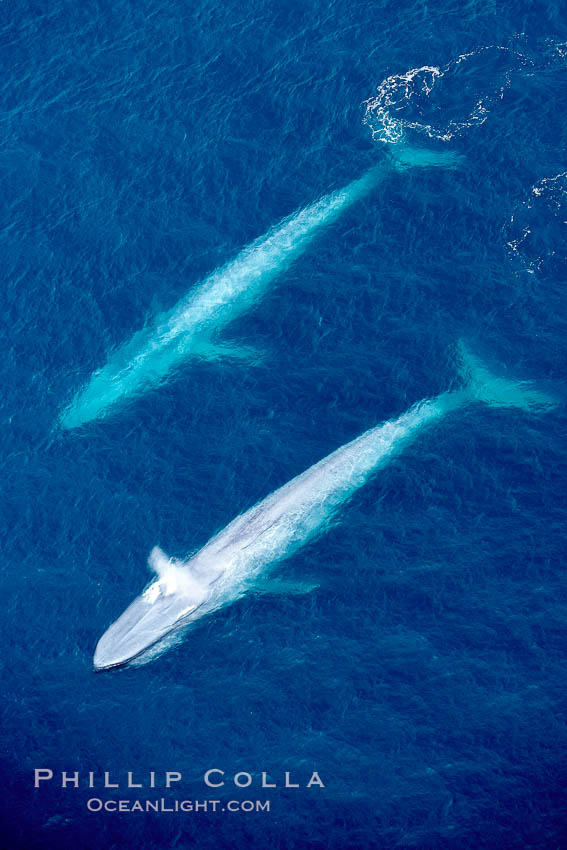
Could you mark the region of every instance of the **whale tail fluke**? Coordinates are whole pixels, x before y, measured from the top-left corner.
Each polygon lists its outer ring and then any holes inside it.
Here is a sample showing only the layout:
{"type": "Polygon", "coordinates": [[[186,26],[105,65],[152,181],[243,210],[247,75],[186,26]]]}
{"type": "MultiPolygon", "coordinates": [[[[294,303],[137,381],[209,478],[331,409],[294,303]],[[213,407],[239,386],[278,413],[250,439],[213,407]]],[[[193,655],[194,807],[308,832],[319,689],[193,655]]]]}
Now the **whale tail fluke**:
{"type": "Polygon", "coordinates": [[[390,146],[390,153],[395,166],[400,170],[418,167],[440,167],[452,169],[456,168],[465,161],[465,156],[452,151],[438,151],[425,148],[415,148],[402,143],[390,146]]]}
{"type": "Polygon", "coordinates": [[[552,396],[534,387],[531,382],[514,380],[494,375],[482,360],[472,353],[464,341],[460,340],[458,344],[458,355],[460,363],[460,372],[474,398],[491,406],[498,407],[517,407],[527,411],[536,412],[545,412],[558,405],[558,400],[552,396]]]}

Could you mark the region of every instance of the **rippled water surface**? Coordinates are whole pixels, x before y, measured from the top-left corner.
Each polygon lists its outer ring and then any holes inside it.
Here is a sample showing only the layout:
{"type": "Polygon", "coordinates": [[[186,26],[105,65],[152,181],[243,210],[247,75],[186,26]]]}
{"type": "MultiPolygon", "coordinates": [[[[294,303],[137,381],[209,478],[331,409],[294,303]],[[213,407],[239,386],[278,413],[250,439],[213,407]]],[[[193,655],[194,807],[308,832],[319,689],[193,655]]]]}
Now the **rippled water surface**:
{"type": "Polygon", "coordinates": [[[567,651],[565,398],[567,163],[567,15],[561,3],[286,2],[14,2],[0,4],[0,260],[4,353],[0,361],[2,598],[1,848],[333,848],[561,848],[566,846],[567,651]],[[346,502],[333,525],[275,568],[272,578],[315,588],[306,593],[249,591],[140,664],[95,675],[93,651],[100,636],[151,579],[146,558],[155,545],[184,559],[240,513],[344,443],[425,399],[459,386],[456,351],[461,338],[503,376],[533,381],[559,403],[546,413],[470,404],[424,430],[346,502]],[[270,800],[271,812],[88,812],[91,799],[270,800]],[[257,284],[221,310],[203,337],[203,313],[190,313],[211,280],[239,288],[250,270],[257,284]],[[368,174],[382,175],[301,238],[289,223],[342,194],[368,174]],[[390,167],[394,153],[410,146],[460,157],[458,168],[390,167]],[[226,771],[227,786],[207,789],[202,776],[210,767],[226,771]],[[250,255],[256,245],[285,233],[273,253],[250,255]],[[61,788],[61,771],[80,772],[80,788],[61,788]],[[250,788],[236,789],[229,779],[241,770],[254,776],[250,788]],[[33,790],[35,768],[52,769],[54,779],[33,790]],[[120,790],[102,789],[104,770],[120,780],[120,790]],[[184,775],[174,788],[162,787],[166,770],[184,775]],[[128,770],[147,787],[126,789],[128,770]],[[304,787],[314,770],[326,787],[304,787]],[[261,789],[262,771],[278,788],[261,789]],[[286,770],[299,789],[283,787],[286,770]]]}

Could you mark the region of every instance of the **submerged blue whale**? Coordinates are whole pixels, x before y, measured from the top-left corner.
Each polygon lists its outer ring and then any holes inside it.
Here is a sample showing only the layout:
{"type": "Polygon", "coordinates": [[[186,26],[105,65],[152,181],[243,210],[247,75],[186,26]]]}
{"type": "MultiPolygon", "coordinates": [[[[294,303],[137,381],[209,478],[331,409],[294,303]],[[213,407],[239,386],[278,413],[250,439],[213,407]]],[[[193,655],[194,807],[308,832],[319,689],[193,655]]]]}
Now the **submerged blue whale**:
{"type": "Polygon", "coordinates": [[[327,526],[328,521],[357,488],[424,429],[449,413],[474,402],[482,402],[492,406],[513,407],[536,411],[550,408],[555,403],[551,398],[527,384],[496,377],[460,342],[459,355],[463,387],[420,402],[398,418],[372,428],[320,461],[235,519],[214,537],[196,554],[185,562],[169,558],[156,546],[148,561],[157,576],[146,589],[107,630],[99,640],[94,657],[94,668],[100,670],[122,665],[139,656],[175,630],[187,627],[205,615],[235,600],[252,587],[268,566],[282,560],[327,526]]]}
{"type": "Polygon", "coordinates": [[[62,428],[71,429],[103,416],[116,404],[164,380],[171,370],[188,357],[210,358],[249,356],[249,349],[223,345],[216,337],[227,325],[247,310],[256,302],[270,282],[304,251],[319,230],[336,219],[340,214],[378,185],[389,174],[413,167],[454,167],[461,160],[456,154],[392,146],[390,156],[344,188],[331,193],[289,217],[244,249],[235,259],[216,271],[168,312],[157,317],[154,324],[139,331],[125,344],[114,352],[104,366],[93,374],[88,382],[62,413],[59,423],[62,428]]]}

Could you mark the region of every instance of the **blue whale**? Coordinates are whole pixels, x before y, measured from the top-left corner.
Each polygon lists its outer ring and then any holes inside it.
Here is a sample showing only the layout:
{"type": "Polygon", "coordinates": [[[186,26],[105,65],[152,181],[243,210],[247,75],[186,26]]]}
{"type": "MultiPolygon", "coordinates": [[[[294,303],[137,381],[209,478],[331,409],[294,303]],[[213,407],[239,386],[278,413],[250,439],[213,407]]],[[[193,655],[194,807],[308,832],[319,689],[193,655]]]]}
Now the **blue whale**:
{"type": "Polygon", "coordinates": [[[320,229],[337,219],[341,213],[367,194],[390,174],[414,167],[455,167],[461,160],[456,154],[392,146],[392,152],[383,161],[344,188],[331,193],[285,219],[242,251],[235,259],[215,271],[168,312],[157,317],[152,325],[139,331],[126,343],[115,351],[104,366],[94,373],[60,416],[59,423],[62,428],[71,429],[106,415],[118,404],[163,381],[175,367],[189,357],[215,359],[226,357],[250,358],[250,349],[223,344],[216,339],[222,330],[256,303],[273,279],[283,272],[307,247],[320,229]]]}
{"type": "Polygon", "coordinates": [[[417,403],[401,416],[369,430],[312,466],[235,519],[187,561],[169,559],[157,546],[151,553],[149,563],[156,576],[144,591],[108,629],[99,640],[94,656],[94,669],[102,670],[122,665],[138,657],[169,635],[192,624],[204,616],[235,600],[259,583],[268,567],[289,556],[299,547],[326,528],[329,520],[359,487],[423,430],[459,408],[478,402],[497,407],[515,407],[536,412],[549,409],[554,403],[552,398],[526,384],[495,376],[460,342],[459,357],[463,387],[417,403]]]}

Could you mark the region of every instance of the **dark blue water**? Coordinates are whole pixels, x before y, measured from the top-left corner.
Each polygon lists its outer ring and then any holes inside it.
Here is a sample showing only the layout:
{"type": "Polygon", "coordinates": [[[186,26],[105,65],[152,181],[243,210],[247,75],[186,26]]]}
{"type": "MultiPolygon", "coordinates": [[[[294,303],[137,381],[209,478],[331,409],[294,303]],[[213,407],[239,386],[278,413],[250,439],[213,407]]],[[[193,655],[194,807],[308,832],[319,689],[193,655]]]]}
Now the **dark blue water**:
{"type": "Polygon", "coordinates": [[[354,496],[331,531],[278,567],[282,577],[319,583],[309,595],[250,595],[201,622],[180,644],[148,665],[94,675],[91,663],[96,640],[151,578],[145,560],[155,544],[182,558],[253,503],[349,439],[456,383],[454,349],[460,337],[515,375],[564,395],[567,184],[567,16],[560,2],[261,2],[8,2],[0,6],[1,107],[0,180],[2,498],[2,848],[508,848],[566,848],[567,599],[564,562],[567,501],[564,406],[543,415],[476,405],[429,429],[354,496]],[[194,361],[113,414],[66,433],[56,428],[60,413],[110,353],[284,216],[361,176],[400,137],[409,143],[458,152],[466,158],[462,168],[396,174],[325,230],[227,332],[228,337],[264,352],[257,362],[194,361]],[[271,800],[270,813],[92,813],[86,807],[92,796],[105,799],[271,800]],[[202,776],[209,767],[255,775],[251,789],[206,789],[202,776]],[[125,790],[126,772],[159,776],[160,789],[125,790]],[[317,770],[326,788],[282,789],[285,772],[302,785],[317,770]],[[61,789],[61,771],[80,771],[82,787],[61,789]],[[33,790],[34,768],[53,769],[54,779],[33,790]],[[100,788],[104,770],[121,779],[120,792],[100,788]],[[183,772],[175,789],[162,789],[165,770],[183,772]],[[266,791],[258,784],[263,770],[281,786],[266,791]],[[96,789],[86,788],[87,771],[96,773],[96,789]]]}

